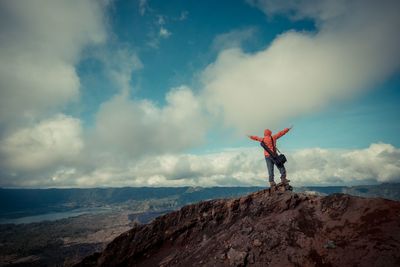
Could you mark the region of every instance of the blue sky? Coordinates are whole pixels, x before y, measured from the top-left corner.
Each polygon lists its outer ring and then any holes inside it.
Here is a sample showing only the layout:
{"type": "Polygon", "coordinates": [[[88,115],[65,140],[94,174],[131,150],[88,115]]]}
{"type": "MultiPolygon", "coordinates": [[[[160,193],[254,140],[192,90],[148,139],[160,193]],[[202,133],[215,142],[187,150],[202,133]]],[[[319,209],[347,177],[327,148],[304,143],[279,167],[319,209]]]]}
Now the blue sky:
{"type": "MultiPolygon", "coordinates": [[[[144,66],[144,67],[131,75],[132,97],[150,99],[161,105],[165,104],[165,95],[171,88],[186,84],[192,86],[194,90],[198,89],[198,74],[208,65],[216,59],[219,49],[214,46],[215,39],[220,35],[233,31],[248,30],[252,31],[248,38],[241,41],[243,51],[254,52],[266,47],[274,39],[276,35],[291,29],[313,31],[313,21],[305,20],[294,22],[280,16],[269,20],[261,11],[249,5],[244,1],[174,1],[170,2],[162,1],[154,1],[148,2],[145,15],[140,14],[139,1],[114,1],[114,3],[110,9],[109,22],[113,32],[113,38],[118,45],[135,50],[144,66]],[[161,16],[165,21],[163,25],[172,35],[165,39],[158,36],[160,26],[158,22],[161,16]],[[151,45],[155,40],[159,41],[156,48],[151,45]]],[[[82,101],[89,101],[89,106],[94,105],[93,109],[113,93],[112,85],[108,85],[101,72],[101,63],[90,58],[79,63],[79,73],[82,78],[95,76],[98,81],[96,85],[90,83],[90,87],[105,87],[99,92],[83,92],[90,94],[82,101]],[[92,97],[102,98],[98,101],[91,101],[92,97]]]]}
{"type": "MultiPolygon", "coordinates": [[[[141,15],[139,1],[126,1],[120,0],[113,3],[109,13],[109,22],[113,32],[113,37],[119,45],[135,50],[144,67],[132,73],[131,80],[132,91],[130,97],[138,99],[149,99],[161,106],[165,104],[165,94],[172,88],[185,84],[190,85],[194,90],[198,90],[198,75],[205,67],[216,59],[219,51],[215,46],[215,41],[218,36],[234,31],[247,30],[252,31],[247,38],[241,41],[241,46],[244,51],[253,53],[267,47],[278,35],[290,30],[315,32],[314,22],[308,18],[296,21],[281,15],[268,17],[260,10],[243,1],[147,1],[145,14],[141,15]],[[157,36],[160,26],[165,27],[172,35],[164,39],[157,36]],[[156,48],[150,45],[156,38],[158,43],[156,48]],[[160,17],[165,21],[163,25],[158,24],[160,17]]],[[[296,131],[292,132],[295,137],[288,139],[284,146],[291,149],[305,148],[315,146],[329,148],[363,148],[374,142],[384,142],[399,146],[399,120],[400,108],[398,104],[400,93],[398,89],[400,82],[399,73],[390,76],[386,81],[374,85],[368,90],[343,101],[335,101],[317,111],[290,118],[280,124],[284,127],[294,123],[296,131]]],[[[89,58],[80,62],[78,69],[84,87],[92,87],[82,92],[83,110],[81,115],[89,126],[92,122],[93,115],[102,103],[119,90],[109,83],[102,72],[101,62],[89,58]]],[[[220,148],[227,146],[248,146],[248,140],[229,140],[229,144],[223,141],[224,137],[210,132],[207,149],[220,148]]]]}
{"type": "Polygon", "coordinates": [[[277,131],[293,125],[293,130],[280,140],[279,147],[292,158],[287,167],[299,185],[314,184],[352,184],[400,180],[399,102],[400,68],[398,2],[387,0],[383,5],[373,1],[286,1],[264,0],[206,1],[121,0],[77,2],[41,0],[25,6],[15,2],[2,2],[0,14],[0,79],[1,101],[0,132],[1,186],[50,187],[136,186],[227,185],[263,185],[266,174],[260,146],[247,138],[246,134],[262,135],[264,127],[277,131]],[[349,156],[355,164],[347,164],[349,156]],[[317,162],[307,167],[309,162],[317,162]]]}

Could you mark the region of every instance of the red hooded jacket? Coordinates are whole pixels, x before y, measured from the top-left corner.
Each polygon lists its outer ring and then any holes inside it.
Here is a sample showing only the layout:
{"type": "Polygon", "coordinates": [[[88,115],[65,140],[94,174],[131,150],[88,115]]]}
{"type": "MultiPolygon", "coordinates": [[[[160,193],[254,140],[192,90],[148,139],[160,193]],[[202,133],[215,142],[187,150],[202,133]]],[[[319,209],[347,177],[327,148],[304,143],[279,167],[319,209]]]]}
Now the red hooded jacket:
{"type": "MultiPolygon", "coordinates": [[[[273,148],[271,136],[272,132],[268,129],[265,129],[263,138],[256,136],[250,136],[251,139],[257,141],[261,142],[262,141],[266,144],[271,151],[273,151],[273,148]]],[[[285,128],[285,129],[272,136],[272,137],[274,141],[274,145],[276,148],[276,143],[277,139],[278,139],[284,135],[289,131],[289,128],[285,128]]],[[[270,157],[270,155],[264,148],[264,154],[266,157],[270,157]]]]}

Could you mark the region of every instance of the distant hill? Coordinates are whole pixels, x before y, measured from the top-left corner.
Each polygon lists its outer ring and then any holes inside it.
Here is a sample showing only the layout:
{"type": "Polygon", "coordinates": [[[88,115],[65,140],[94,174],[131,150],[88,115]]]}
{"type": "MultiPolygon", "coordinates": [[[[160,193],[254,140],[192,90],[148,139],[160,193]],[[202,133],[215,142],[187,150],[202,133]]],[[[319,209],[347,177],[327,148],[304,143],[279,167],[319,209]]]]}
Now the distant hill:
{"type": "Polygon", "coordinates": [[[377,197],[389,199],[394,200],[400,200],[400,183],[385,183],[377,185],[364,185],[347,187],[343,186],[335,186],[321,187],[317,186],[303,187],[295,188],[295,192],[315,192],[323,195],[327,195],[335,193],[343,193],[355,196],[368,197],[377,197]]]}
{"type": "MultiPolygon", "coordinates": [[[[204,200],[240,196],[263,189],[263,187],[211,187],[207,188],[199,187],[125,187],[123,188],[97,188],[81,189],[77,188],[69,189],[8,189],[0,188],[0,218],[16,218],[20,217],[46,213],[67,211],[80,208],[85,208],[111,206],[121,206],[123,203],[131,208],[144,211],[149,210],[173,210],[188,204],[204,200]]],[[[341,186],[315,187],[301,187],[295,188],[295,192],[315,192],[319,194],[326,195],[334,193],[344,193],[358,196],[371,197],[379,197],[396,200],[400,200],[400,183],[387,184],[347,187],[341,186]]]]}
{"type": "Polygon", "coordinates": [[[212,187],[208,188],[196,187],[125,187],[123,188],[58,189],[8,189],[0,188],[0,218],[15,218],[19,217],[45,213],[66,211],[81,208],[101,207],[125,204],[133,208],[136,204],[139,208],[151,210],[170,209],[175,209],[184,205],[202,200],[231,197],[244,195],[261,189],[258,187],[212,187]]]}
{"type": "Polygon", "coordinates": [[[351,187],[347,187],[342,190],[342,192],[348,194],[356,196],[369,197],[377,197],[391,199],[400,201],[400,183],[383,183],[385,184],[375,185],[357,186],[351,187]]]}

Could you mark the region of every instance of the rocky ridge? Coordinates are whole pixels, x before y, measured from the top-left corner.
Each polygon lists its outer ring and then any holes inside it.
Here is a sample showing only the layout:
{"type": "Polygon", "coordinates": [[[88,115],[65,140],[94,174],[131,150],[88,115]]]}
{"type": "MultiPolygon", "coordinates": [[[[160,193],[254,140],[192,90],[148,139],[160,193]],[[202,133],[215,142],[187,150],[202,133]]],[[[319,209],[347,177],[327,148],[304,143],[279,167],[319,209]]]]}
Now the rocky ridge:
{"type": "Polygon", "coordinates": [[[186,206],[179,210],[157,218],[149,224],[137,226],[119,236],[107,246],[103,252],[94,254],[84,259],[78,266],[386,266],[400,266],[400,202],[383,199],[355,197],[343,194],[336,194],[325,197],[291,192],[272,192],[263,190],[240,198],[208,201],[186,206]]]}

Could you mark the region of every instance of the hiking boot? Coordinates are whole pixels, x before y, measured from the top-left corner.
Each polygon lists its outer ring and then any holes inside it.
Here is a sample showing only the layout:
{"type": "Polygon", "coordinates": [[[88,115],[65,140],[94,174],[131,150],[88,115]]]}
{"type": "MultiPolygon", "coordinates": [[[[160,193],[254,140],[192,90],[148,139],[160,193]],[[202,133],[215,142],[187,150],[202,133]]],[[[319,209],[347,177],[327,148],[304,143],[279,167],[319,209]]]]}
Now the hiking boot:
{"type": "Polygon", "coordinates": [[[291,181],[285,178],[287,177],[281,177],[281,183],[283,184],[287,184],[291,181]]]}

